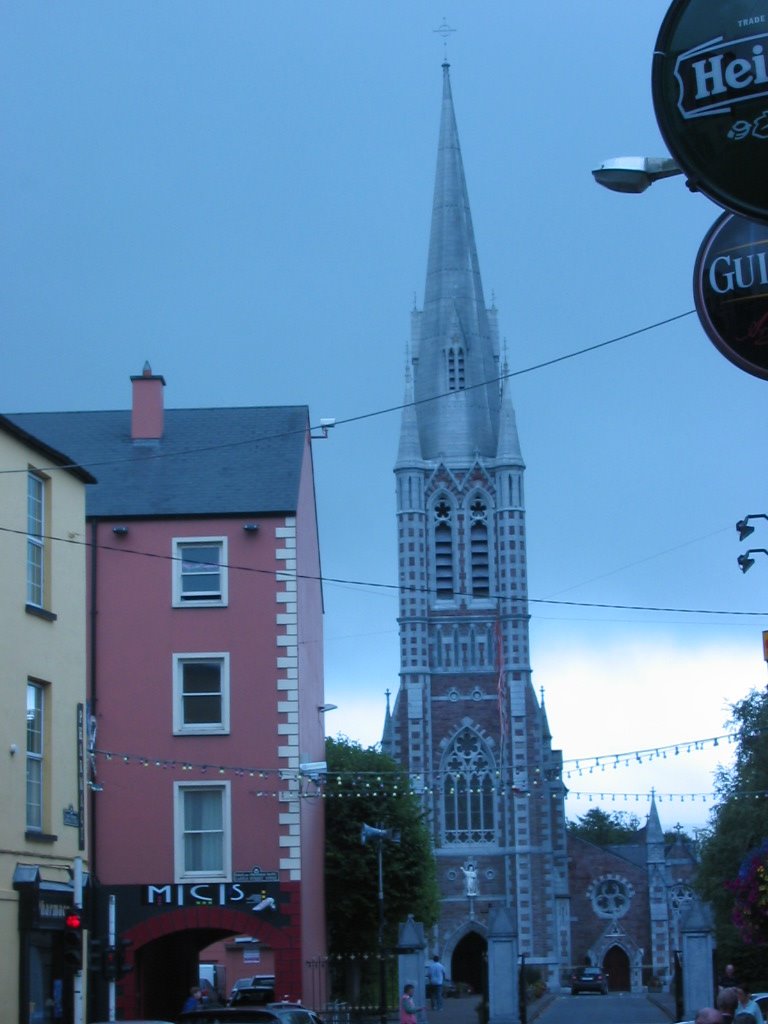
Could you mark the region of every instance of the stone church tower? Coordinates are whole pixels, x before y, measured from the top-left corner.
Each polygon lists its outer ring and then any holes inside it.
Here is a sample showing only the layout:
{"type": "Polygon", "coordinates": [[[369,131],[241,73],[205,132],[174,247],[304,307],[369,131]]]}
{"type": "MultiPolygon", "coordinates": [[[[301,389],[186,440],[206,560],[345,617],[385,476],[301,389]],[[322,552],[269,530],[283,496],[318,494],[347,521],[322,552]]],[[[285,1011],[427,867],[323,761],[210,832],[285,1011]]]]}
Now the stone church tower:
{"type": "Polygon", "coordinates": [[[449,64],[445,63],[438,153],[424,303],[414,311],[396,475],[399,570],[400,688],[385,724],[382,746],[407,769],[431,819],[441,901],[440,921],[430,939],[428,953],[439,953],[453,980],[480,987],[491,912],[507,907],[517,926],[519,950],[551,986],[558,986],[562,967],[570,964],[570,919],[561,752],[553,750],[546,714],[532,687],[529,648],[523,461],[499,338],[496,312],[484,299],[451,91],[449,64]]]}

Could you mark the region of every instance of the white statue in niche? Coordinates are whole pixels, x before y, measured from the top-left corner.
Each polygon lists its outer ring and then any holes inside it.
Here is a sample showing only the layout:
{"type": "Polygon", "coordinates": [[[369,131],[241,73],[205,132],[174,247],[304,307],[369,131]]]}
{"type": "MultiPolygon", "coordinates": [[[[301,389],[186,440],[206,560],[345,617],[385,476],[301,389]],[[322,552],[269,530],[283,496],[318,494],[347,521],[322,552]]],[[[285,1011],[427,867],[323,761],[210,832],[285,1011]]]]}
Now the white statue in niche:
{"type": "Polygon", "coordinates": [[[478,879],[476,865],[471,861],[460,868],[464,876],[465,892],[466,896],[478,896],[478,879]]]}

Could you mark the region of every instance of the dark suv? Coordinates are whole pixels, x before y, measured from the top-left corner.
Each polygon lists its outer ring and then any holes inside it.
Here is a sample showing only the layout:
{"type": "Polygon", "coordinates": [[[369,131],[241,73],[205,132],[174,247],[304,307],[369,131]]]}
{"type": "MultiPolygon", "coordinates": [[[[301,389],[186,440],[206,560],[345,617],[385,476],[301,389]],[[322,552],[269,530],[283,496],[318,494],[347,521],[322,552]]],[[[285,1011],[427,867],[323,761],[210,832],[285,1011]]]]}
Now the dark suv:
{"type": "Polygon", "coordinates": [[[177,1024],[234,1024],[238,1023],[243,1024],[323,1024],[322,1020],[315,1012],[295,1003],[273,1003],[265,1006],[255,1006],[241,1005],[222,1007],[204,1007],[183,1013],[177,1019],[177,1024]]]}
{"type": "Polygon", "coordinates": [[[594,967],[584,967],[574,972],[571,976],[570,983],[572,995],[576,995],[582,992],[597,992],[605,996],[608,991],[608,976],[601,969],[594,967]]]}
{"type": "Polygon", "coordinates": [[[230,1006],[264,1006],[274,1002],[275,998],[275,991],[274,987],[267,984],[257,984],[251,986],[238,988],[234,989],[228,1004],[230,1006]]]}

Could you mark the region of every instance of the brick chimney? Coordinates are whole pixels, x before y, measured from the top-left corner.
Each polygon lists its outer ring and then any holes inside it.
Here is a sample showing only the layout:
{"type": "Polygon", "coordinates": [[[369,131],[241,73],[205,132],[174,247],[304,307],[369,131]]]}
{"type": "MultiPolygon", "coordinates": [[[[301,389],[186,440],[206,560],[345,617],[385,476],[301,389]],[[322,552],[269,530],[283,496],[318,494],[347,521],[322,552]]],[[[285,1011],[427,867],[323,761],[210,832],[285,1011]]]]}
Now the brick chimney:
{"type": "Polygon", "coordinates": [[[162,376],[152,374],[151,365],[146,361],[141,376],[132,376],[132,403],[131,436],[133,440],[160,440],[163,435],[163,389],[166,383],[162,376]]]}

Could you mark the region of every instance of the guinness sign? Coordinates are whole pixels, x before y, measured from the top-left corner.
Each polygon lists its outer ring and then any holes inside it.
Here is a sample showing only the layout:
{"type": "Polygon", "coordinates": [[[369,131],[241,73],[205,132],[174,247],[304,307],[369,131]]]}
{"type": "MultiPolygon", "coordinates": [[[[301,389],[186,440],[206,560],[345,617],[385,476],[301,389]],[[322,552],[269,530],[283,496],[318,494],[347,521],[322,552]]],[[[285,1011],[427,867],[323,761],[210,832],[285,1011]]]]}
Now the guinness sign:
{"type": "Polygon", "coordinates": [[[694,274],[694,296],[699,319],[710,338],[723,355],[743,370],[763,379],[768,379],[768,226],[727,212],[717,220],[704,239],[697,255],[694,274]]]}
{"type": "Polygon", "coordinates": [[[652,82],[655,113],[667,146],[687,177],[690,185],[730,211],[768,223],[768,4],[755,0],[729,0],[728,4],[707,0],[674,0],[661,26],[654,52],[652,82]]]}

